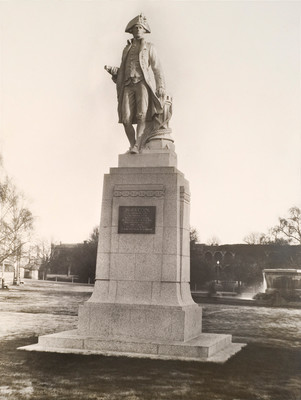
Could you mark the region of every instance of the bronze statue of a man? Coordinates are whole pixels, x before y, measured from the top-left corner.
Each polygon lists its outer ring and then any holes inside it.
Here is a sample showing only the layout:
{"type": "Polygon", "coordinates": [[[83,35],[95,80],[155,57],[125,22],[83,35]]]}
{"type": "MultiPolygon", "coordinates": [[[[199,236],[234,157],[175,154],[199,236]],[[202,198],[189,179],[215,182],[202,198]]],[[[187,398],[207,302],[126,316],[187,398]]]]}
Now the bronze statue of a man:
{"type": "Polygon", "coordinates": [[[154,115],[162,114],[163,110],[165,93],[165,83],[162,69],[155,49],[152,43],[145,41],[144,36],[146,33],[150,33],[150,27],[145,17],[141,14],[131,20],[126,27],[125,32],[133,34],[133,39],[128,41],[128,45],[124,48],[120,68],[105,66],[105,69],[111,74],[113,81],[117,84],[118,107],[119,122],[123,123],[127,137],[130,143],[130,153],[138,153],[140,148],[142,135],[145,132],[146,124],[153,119],[154,115]],[[137,124],[136,132],[132,124],[137,124]]]}

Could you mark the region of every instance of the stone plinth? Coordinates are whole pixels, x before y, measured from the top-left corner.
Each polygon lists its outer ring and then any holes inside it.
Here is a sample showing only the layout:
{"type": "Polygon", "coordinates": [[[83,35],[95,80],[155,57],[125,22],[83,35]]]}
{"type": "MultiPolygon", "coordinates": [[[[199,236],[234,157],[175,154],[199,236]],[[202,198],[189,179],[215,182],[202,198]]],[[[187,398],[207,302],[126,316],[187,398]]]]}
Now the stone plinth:
{"type": "Polygon", "coordinates": [[[118,356],[167,360],[175,360],[223,363],[242,348],[243,344],[231,342],[231,335],[203,333],[196,338],[185,342],[172,342],[168,343],[152,340],[143,340],[139,339],[131,340],[123,337],[112,340],[107,338],[95,337],[89,337],[84,335],[80,335],[77,330],[73,330],[54,334],[41,336],[38,344],[21,347],[22,350],[80,354],[85,355],[96,354],[108,356],[118,356]]]}
{"type": "Polygon", "coordinates": [[[224,361],[242,347],[231,343],[231,335],[202,334],[202,309],[192,299],[190,291],[190,225],[190,194],[188,182],[177,168],[176,153],[168,150],[158,150],[136,155],[128,154],[119,156],[119,167],[111,169],[104,179],[101,219],[99,235],[95,288],[91,297],[79,310],[79,323],[76,331],[62,333],[40,337],[37,345],[27,347],[28,350],[37,350],[102,354],[129,355],[142,357],[224,361]]]}
{"type": "Polygon", "coordinates": [[[165,167],[177,167],[177,157],[175,151],[157,150],[150,150],[144,149],[142,153],[136,154],[134,158],[132,154],[123,154],[119,155],[119,167],[152,167],[156,166],[165,167]]]}

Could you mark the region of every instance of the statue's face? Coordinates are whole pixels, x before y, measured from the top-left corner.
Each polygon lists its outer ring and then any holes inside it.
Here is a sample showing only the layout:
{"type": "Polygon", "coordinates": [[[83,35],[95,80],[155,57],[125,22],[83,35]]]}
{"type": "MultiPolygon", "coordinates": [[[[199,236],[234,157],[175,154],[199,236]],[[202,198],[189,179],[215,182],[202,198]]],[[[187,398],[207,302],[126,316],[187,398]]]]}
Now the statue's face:
{"type": "Polygon", "coordinates": [[[135,39],[140,39],[144,36],[145,32],[145,30],[142,25],[138,24],[137,24],[132,28],[131,32],[133,35],[135,39]]]}

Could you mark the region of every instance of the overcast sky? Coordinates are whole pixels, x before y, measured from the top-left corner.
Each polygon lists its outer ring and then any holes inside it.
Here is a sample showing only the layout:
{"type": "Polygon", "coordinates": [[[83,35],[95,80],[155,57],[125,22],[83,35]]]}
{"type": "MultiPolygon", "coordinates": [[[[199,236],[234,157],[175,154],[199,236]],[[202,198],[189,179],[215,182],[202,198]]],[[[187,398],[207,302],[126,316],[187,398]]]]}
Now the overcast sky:
{"type": "Polygon", "coordinates": [[[266,232],[293,205],[300,205],[301,193],[300,164],[300,25],[301,3],[297,1],[93,1],[14,1],[0,1],[0,37],[1,43],[0,146],[5,168],[26,195],[37,220],[36,224],[39,234],[46,239],[71,243],[85,240],[100,218],[103,175],[117,165],[118,155],[129,149],[122,125],[117,123],[117,102],[115,85],[103,68],[105,64],[119,66],[122,51],[130,35],[124,32],[127,23],[142,11],[147,17],[152,31],[146,38],[156,45],[166,77],[167,89],[174,99],[173,116],[171,121],[178,159],[178,167],[190,182],[191,196],[191,225],[197,228],[202,243],[214,235],[223,243],[239,243],[249,232],[266,232]]]}

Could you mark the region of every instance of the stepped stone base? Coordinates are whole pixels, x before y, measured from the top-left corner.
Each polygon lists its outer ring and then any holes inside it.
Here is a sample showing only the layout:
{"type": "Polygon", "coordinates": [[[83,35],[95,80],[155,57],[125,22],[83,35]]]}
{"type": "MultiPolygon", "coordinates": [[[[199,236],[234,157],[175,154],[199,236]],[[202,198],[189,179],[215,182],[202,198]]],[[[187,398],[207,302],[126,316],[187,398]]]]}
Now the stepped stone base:
{"type": "Polygon", "coordinates": [[[181,306],[173,306],[151,305],[96,303],[87,301],[79,310],[79,316],[78,333],[87,337],[115,338],[124,337],[134,340],[150,340],[168,342],[184,342],[196,337],[201,333],[202,321],[202,308],[195,304],[179,307],[181,306]]]}
{"type": "Polygon", "coordinates": [[[96,355],[159,359],[166,360],[177,360],[207,362],[215,362],[222,363],[239,351],[245,345],[240,343],[232,343],[231,339],[231,335],[221,334],[202,333],[196,338],[183,342],[169,342],[117,337],[111,339],[92,336],[79,335],[78,330],[72,330],[48,335],[40,336],[37,344],[21,347],[18,349],[29,351],[39,351],[59,353],[69,353],[87,355],[96,354],[96,355]]]}

